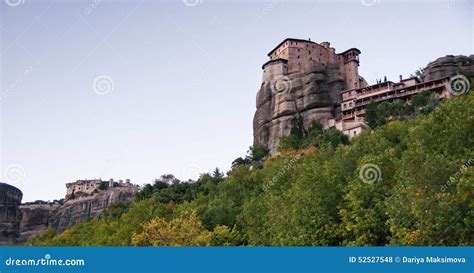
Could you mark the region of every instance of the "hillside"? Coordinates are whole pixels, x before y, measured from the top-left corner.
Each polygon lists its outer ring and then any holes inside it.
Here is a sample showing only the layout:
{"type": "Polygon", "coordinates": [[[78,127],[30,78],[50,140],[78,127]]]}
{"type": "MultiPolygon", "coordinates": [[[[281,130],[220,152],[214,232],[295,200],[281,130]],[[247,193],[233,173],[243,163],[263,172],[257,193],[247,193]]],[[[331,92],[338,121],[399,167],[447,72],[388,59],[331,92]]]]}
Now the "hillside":
{"type": "Polygon", "coordinates": [[[474,208],[474,95],[472,91],[467,95],[455,96],[429,113],[422,111],[414,118],[390,121],[360,135],[346,145],[336,141],[319,141],[299,151],[288,151],[265,160],[263,167],[245,160],[238,161],[226,177],[217,170],[212,174],[205,174],[197,181],[180,182],[171,175],[163,176],[152,185],[144,186],[132,203],[117,203],[98,219],[86,221],[57,234],[51,229],[26,244],[33,245],[287,245],[444,245],[473,245],[472,229],[474,222],[472,212],[474,208]]]}

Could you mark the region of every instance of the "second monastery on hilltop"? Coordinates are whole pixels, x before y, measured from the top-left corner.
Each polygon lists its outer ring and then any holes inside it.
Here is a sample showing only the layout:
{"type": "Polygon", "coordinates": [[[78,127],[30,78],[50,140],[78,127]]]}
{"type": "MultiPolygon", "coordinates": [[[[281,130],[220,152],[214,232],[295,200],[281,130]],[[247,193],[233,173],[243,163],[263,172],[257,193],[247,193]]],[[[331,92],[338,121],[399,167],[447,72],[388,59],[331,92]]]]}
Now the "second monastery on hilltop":
{"type": "Polygon", "coordinates": [[[67,183],[66,186],[67,191],[66,194],[66,199],[70,199],[72,197],[76,195],[88,195],[92,194],[96,192],[102,188],[109,188],[111,189],[115,187],[130,188],[135,189],[133,190],[138,190],[138,186],[135,185],[130,182],[130,179],[126,179],[124,183],[123,180],[115,181],[112,178],[108,181],[103,181],[100,179],[94,179],[90,180],[86,179],[84,180],[78,180],[75,182],[67,183]]]}

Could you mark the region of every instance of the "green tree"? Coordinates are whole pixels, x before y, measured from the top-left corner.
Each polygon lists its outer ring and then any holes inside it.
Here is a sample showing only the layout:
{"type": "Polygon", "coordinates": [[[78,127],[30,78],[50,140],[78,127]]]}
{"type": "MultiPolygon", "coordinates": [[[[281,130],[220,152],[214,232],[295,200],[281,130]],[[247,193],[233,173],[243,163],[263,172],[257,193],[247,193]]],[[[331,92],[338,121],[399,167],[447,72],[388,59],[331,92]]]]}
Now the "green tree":
{"type": "Polygon", "coordinates": [[[100,183],[98,189],[100,190],[104,190],[108,189],[109,185],[109,183],[105,181],[104,183],[104,181],[100,183]]]}
{"type": "Polygon", "coordinates": [[[254,146],[250,146],[249,149],[248,153],[249,155],[249,159],[252,161],[258,161],[262,159],[267,156],[269,152],[268,148],[264,145],[260,144],[255,144],[254,146]]]}
{"type": "Polygon", "coordinates": [[[233,161],[231,165],[233,169],[234,168],[238,166],[245,165],[250,165],[251,162],[249,158],[245,158],[239,157],[237,158],[233,161]]]}
{"type": "Polygon", "coordinates": [[[365,122],[370,128],[374,129],[379,126],[379,118],[377,108],[377,103],[374,101],[369,101],[371,102],[367,105],[365,114],[364,118],[365,122]]]}
{"type": "Polygon", "coordinates": [[[139,246],[209,246],[212,238],[212,233],[206,230],[194,211],[189,214],[169,221],[160,217],[154,218],[142,225],[142,231],[134,234],[132,237],[132,244],[139,246]]]}

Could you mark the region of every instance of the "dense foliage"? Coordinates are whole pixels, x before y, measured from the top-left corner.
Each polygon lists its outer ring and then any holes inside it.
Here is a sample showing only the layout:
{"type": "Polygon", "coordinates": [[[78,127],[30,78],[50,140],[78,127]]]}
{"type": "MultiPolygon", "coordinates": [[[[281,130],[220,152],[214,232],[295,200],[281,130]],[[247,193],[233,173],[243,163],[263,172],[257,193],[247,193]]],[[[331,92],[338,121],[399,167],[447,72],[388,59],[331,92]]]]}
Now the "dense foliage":
{"type": "Polygon", "coordinates": [[[439,99],[428,89],[412,96],[410,105],[398,99],[392,102],[385,101],[381,103],[377,103],[373,101],[367,106],[365,120],[369,127],[374,128],[381,126],[394,119],[399,120],[409,119],[421,114],[428,114],[436,108],[439,103],[439,99]]]}
{"type": "MultiPolygon", "coordinates": [[[[474,173],[474,95],[458,96],[412,119],[400,120],[387,119],[374,130],[365,132],[348,143],[316,127],[307,132],[295,132],[298,144],[294,148],[314,147],[303,152],[286,152],[279,156],[267,158],[262,168],[255,168],[247,162],[235,165],[225,178],[217,169],[213,174],[203,174],[198,181],[181,182],[171,175],[163,176],[152,185],[145,185],[134,202],[127,204],[116,204],[97,220],[86,221],[57,234],[51,229],[28,243],[34,245],[473,245],[474,173]],[[362,175],[367,166],[375,166],[376,175],[368,178],[362,175]]],[[[422,97],[419,105],[427,105],[422,97]]],[[[400,112],[391,112],[391,117],[400,112]]]]}
{"type": "Polygon", "coordinates": [[[304,149],[311,147],[320,147],[324,145],[329,145],[336,148],[339,144],[349,144],[349,140],[347,136],[340,131],[333,127],[325,131],[320,123],[314,123],[307,131],[305,127],[304,129],[302,118],[298,116],[293,123],[293,128],[288,136],[284,136],[280,138],[278,150],[281,152],[304,149]]]}

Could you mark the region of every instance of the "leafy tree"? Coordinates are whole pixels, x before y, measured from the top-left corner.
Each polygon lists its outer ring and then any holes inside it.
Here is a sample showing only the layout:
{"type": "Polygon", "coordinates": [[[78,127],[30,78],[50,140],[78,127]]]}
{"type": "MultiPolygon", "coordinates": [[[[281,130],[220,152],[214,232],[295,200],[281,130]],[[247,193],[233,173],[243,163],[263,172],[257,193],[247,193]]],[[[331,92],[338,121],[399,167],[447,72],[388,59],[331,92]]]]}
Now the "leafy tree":
{"type": "Polygon", "coordinates": [[[234,168],[238,166],[245,165],[250,165],[251,161],[249,158],[245,158],[239,157],[237,158],[233,161],[231,165],[232,165],[232,168],[234,168]]]}
{"type": "Polygon", "coordinates": [[[280,137],[279,142],[278,150],[281,152],[293,150],[297,150],[301,148],[302,144],[302,140],[295,135],[291,134],[289,135],[280,137]]]}
{"type": "Polygon", "coordinates": [[[252,161],[258,161],[262,159],[267,156],[269,152],[268,148],[265,145],[257,144],[256,145],[249,147],[249,153],[248,151],[249,157],[249,159],[252,161]]]}
{"type": "Polygon", "coordinates": [[[349,144],[349,140],[348,137],[336,129],[335,128],[331,128],[325,131],[320,123],[313,123],[309,130],[303,133],[299,130],[293,130],[291,134],[280,138],[278,150],[281,152],[303,149],[313,146],[320,147],[328,144],[334,147],[338,146],[340,144],[349,144]]]}
{"type": "Polygon", "coordinates": [[[124,202],[120,201],[112,204],[108,207],[106,212],[103,215],[103,217],[107,218],[118,219],[130,208],[130,203],[128,202],[124,202]]]}
{"type": "Polygon", "coordinates": [[[377,127],[379,124],[379,118],[377,108],[377,103],[374,101],[369,101],[371,102],[367,105],[365,114],[364,118],[365,122],[369,127],[373,129],[377,127]]]}
{"type": "Polygon", "coordinates": [[[202,246],[209,245],[211,238],[211,233],[204,229],[195,212],[194,212],[187,216],[174,219],[169,222],[162,218],[158,217],[152,219],[142,225],[142,231],[133,235],[132,238],[132,244],[139,246],[202,246]]]}
{"type": "Polygon", "coordinates": [[[215,231],[211,232],[205,229],[198,217],[195,211],[169,221],[159,217],[154,218],[142,225],[142,231],[133,235],[132,240],[132,245],[145,246],[207,246],[212,244],[217,245],[225,245],[232,240],[230,230],[226,227],[220,226],[216,227],[215,231]]]}
{"type": "Polygon", "coordinates": [[[217,179],[221,179],[225,176],[224,175],[220,170],[220,169],[216,167],[216,168],[213,172],[213,177],[217,179]]]}
{"type": "Polygon", "coordinates": [[[109,185],[109,183],[105,181],[104,183],[104,181],[100,183],[98,189],[100,190],[104,190],[108,189],[109,185]]]}
{"type": "Polygon", "coordinates": [[[426,106],[428,103],[429,98],[431,95],[431,91],[427,90],[425,90],[421,92],[412,96],[411,101],[411,103],[415,108],[420,107],[426,106]]]}
{"type": "Polygon", "coordinates": [[[291,135],[293,135],[300,139],[304,137],[306,134],[307,133],[304,127],[304,123],[303,118],[302,116],[298,114],[296,118],[293,119],[292,123],[291,135]]]}
{"type": "Polygon", "coordinates": [[[341,144],[345,145],[349,144],[349,140],[348,136],[344,134],[340,131],[335,128],[331,128],[326,132],[325,132],[324,136],[320,143],[320,145],[324,145],[328,144],[334,148],[341,144]]]}

